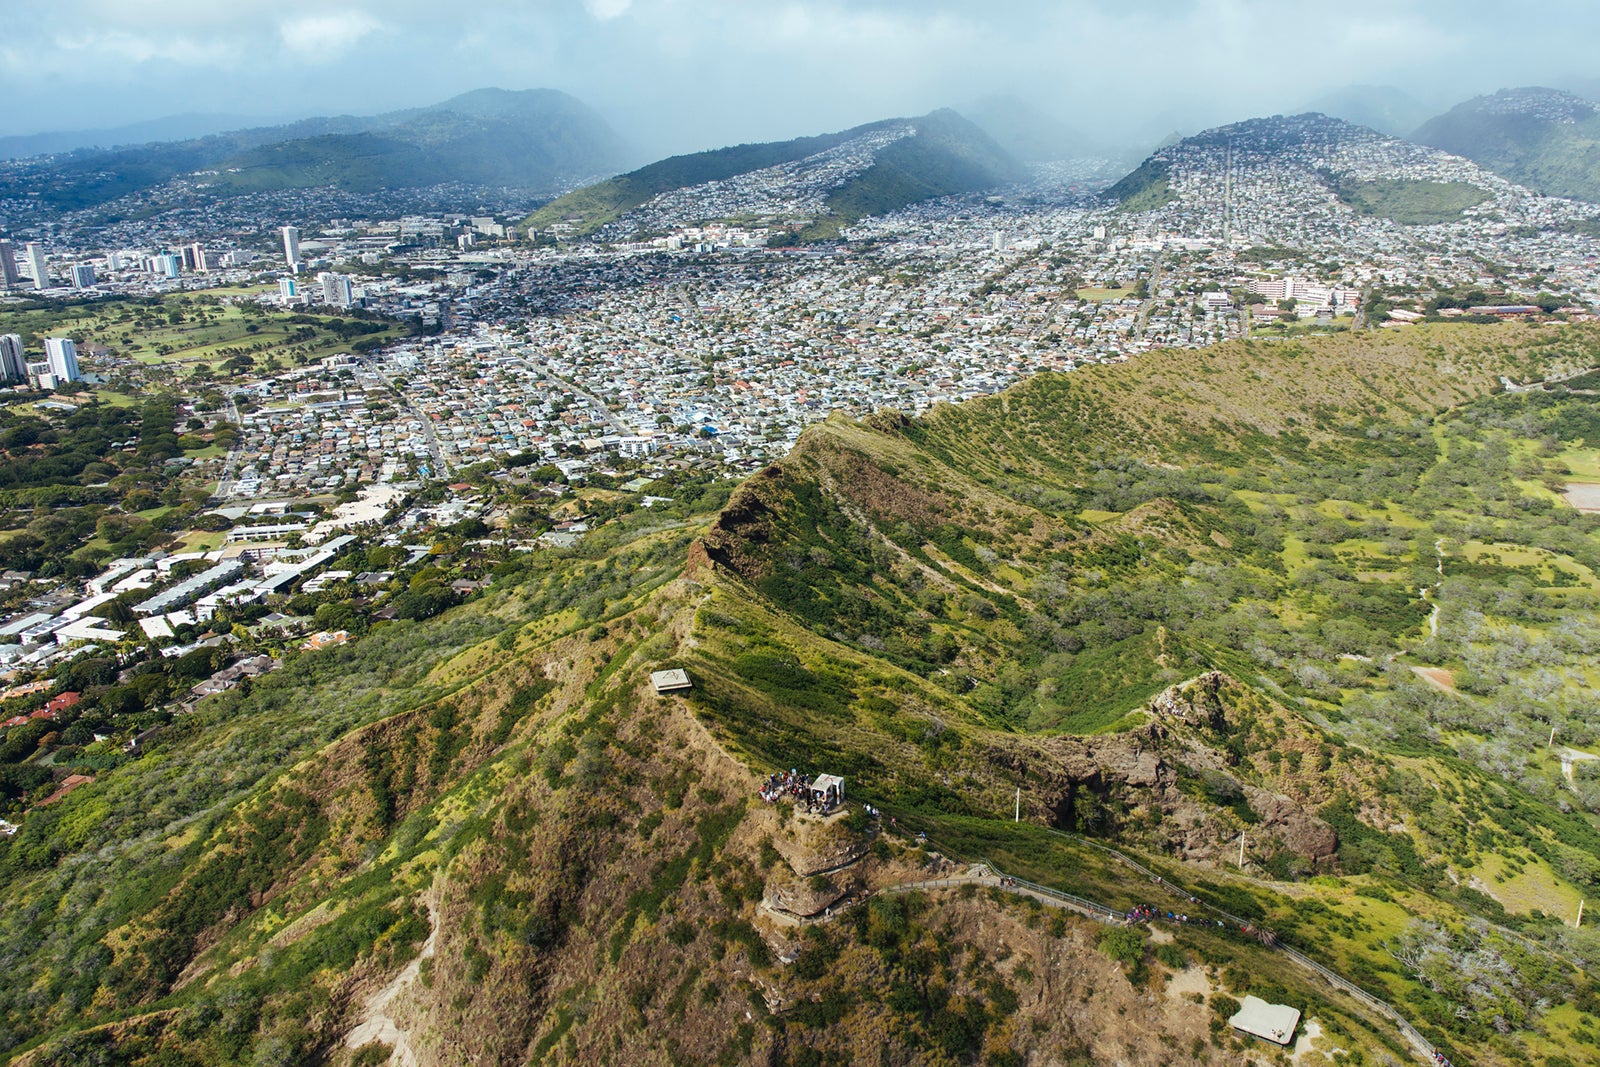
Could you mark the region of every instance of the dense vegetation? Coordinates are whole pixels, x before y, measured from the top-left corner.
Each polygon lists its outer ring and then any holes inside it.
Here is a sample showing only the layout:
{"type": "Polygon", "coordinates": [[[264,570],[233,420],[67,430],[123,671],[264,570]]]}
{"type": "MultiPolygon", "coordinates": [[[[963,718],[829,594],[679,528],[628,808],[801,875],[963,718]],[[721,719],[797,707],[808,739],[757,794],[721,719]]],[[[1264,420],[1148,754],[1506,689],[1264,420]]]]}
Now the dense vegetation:
{"type": "Polygon", "coordinates": [[[1171,191],[1169,181],[1169,168],[1167,164],[1152,157],[1107,189],[1104,195],[1120,204],[1124,210],[1135,213],[1157,209],[1177,199],[1176,194],[1171,191]]]}
{"type": "Polygon", "coordinates": [[[943,110],[917,120],[917,135],[894,142],[880,152],[873,167],[829,194],[827,201],[828,214],[801,237],[818,238],[834,236],[838,228],[868,216],[885,214],[927,199],[991,188],[1022,176],[1021,168],[982,131],[954,112],[943,110]]]}

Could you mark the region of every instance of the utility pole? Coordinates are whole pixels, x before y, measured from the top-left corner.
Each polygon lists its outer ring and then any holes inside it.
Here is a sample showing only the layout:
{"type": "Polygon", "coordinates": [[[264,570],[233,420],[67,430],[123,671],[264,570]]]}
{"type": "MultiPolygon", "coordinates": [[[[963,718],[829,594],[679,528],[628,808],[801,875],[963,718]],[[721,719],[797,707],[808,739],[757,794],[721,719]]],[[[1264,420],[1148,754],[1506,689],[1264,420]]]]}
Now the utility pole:
{"type": "Polygon", "coordinates": [[[1244,859],[1246,839],[1245,833],[1241,830],[1238,865],[1242,872],[1244,869],[1244,859]]]}
{"type": "Polygon", "coordinates": [[[1016,791],[1014,818],[1014,822],[1020,822],[1020,787],[1018,787],[1016,791]]]}
{"type": "Polygon", "coordinates": [[[1552,747],[1554,735],[1556,731],[1556,727],[1553,724],[1550,731],[1549,739],[1547,743],[1547,748],[1552,747]]]}
{"type": "Polygon", "coordinates": [[[1577,917],[1575,921],[1575,928],[1581,927],[1584,905],[1584,901],[1581,897],[1578,908],[1577,917]]]}

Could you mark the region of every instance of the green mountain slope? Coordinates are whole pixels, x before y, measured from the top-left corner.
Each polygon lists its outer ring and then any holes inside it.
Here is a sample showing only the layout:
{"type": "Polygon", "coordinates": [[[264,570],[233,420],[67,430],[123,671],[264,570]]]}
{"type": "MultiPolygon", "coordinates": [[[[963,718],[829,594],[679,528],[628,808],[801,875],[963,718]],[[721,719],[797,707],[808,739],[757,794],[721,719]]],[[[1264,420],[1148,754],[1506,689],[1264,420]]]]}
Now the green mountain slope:
{"type": "Polygon", "coordinates": [[[1225,1021],[1245,993],[1300,1006],[1354,1062],[1411,1062],[1418,1053],[1391,1024],[1266,945],[1294,945],[1397,1008],[1457,1064],[1580,1063],[1600,1055],[1599,943],[1557,918],[1600,883],[1593,779],[1566,782],[1545,735],[1592,747],[1590,637],[1600,618],[1600,523],[1561,504],[1550,487],[1600,457],[1600,414],[1584,380],[1512,393],[1501,386],[1600,364],[1600,329],[1438,326],[1293,344],[1238,343],[1038,379],[922,418],[835,419],[808,430],[791,456],[744,482],[719,509],[639,513],[601,528],[581,548],[506,561],[489,596],[427,623],[396,622],[343,649],[301,655],[248,690],[209,700],[137,756],[92,747],[98,776],[0,840],[0,936],[11,981],[0,987],[0,1042],[30,1063],[383,1063],[399,1044],[419,1063],[629,1062],[1216,1063],[1248,1055],[1225,1021]],[[1113,928],[985,879],[930,886],[977,862],[1123,910],[1142,902],[1207,921],[1113,928]],[[884,809],[822,820],[753,794],[775,767],[844,774],[849,798],[884,809]],[[658,696],[647,673],[683,666],[691,691],[658,696]]]}
{"type": "Polygon", "coordinates": [[[544,189],[614,168],[625,158],[625,148],[597,113],[570,96],[551,90],[522,91],[478,90],[426,109],[389,116],[368,131],[329,134],[268,145],[225,159],[219,166],[228,182],[251,188],[283,188],[330,185],[364,191],[448,182],[544,189]]]}
{"type": "Polygon", "coordinates": [[[464,94],[438,105],[368,117],[340,116],[220,134],[194,140],[79,152],[30,163],[0,181],[0,195],[37,195],[39,202],[62,211],[94,206],[199,171],[217,170],[210,183],[218,193],[331,186],[362,192],[456,182],[545,190],[621,166],[627,149],[598,114],[568,95],[552,90],[510,91],[487,89],[464,94]]]}
{"type": "Polygon", "coordinates": [[[531,228],[543,228],[560,221],[574,220],[586,233],[641,205],[657,194],[732,177],[743,173],[801,159],[833,147],[855,135],[877,128],[873,125],[835,133],[780,142],[740,145],[664,159],[639,169],[569,193],[544,206],[526,221],[531,228]]]}
{"type": "Polygon", "coordinates": [[[1419,126],[1410,139],[1468,158],[1511,180],[1548,194],[1600,201],[1600,104],[1544,87],[1502,91],[1465,102],[1419,126]]]}
{"type": "Polygon", "coordinates": [[[1108,188],[1103,195],[1119,204],[1127,211],[1138,212],[1153,210],[1176,200],[1178,196],[1170,190],[1170,167],[1162,160],[1152,157],[1108,188]]]}
{"type": "Polygon", "coordinates": [[[577,233],[591,233],[661,194],[727,179],[777,165],[801,161],[854,140],[912,125],[916,132],[875,150],[872,164],[827,192],[827,210],[810,235],[831,237],[840,226],[869,215],[888,212],[928,198],[990,188],[1020,175],[1017,163],[984,132],[951,110],[940,110],[913,120],[886,120],[835,133],[771,143],[741,145],[667,159],[560,197],[529,217],[524,225],[537,230],[562,222],[573,224],[577,233]]]}

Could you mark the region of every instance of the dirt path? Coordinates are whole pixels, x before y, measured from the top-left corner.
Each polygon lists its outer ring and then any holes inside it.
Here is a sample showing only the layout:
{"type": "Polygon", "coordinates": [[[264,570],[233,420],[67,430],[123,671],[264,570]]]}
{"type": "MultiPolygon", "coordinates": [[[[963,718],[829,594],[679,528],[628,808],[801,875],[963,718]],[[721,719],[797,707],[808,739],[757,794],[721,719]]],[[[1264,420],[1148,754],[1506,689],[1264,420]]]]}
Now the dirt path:
{"type": "Polygon", "coordinates": [[[390,1005],[417,979],[422,961],[434,956],[440,921],[440,910],[435,889],[426,899],[430,920],[430,932],[418,956],[409,963],[385,986],[370,996],[363,1007],[361,1021],[346,1037],[345,1047],[355,1050],[375,1040],[389,1045],[392,1051],[387,1063],[396,1067],[418,1067],[419,1061],[407,1031],[401,1027],[389,1012],[390,1005]]]}
{"type": "Polygon", "coordinates": [[[1415,674],[1431,686],[1442,692],[1452,695],[1457,695],[1452,672],[1442,668],[1414,666],[1412,669],[1415,674]]]}
{"type": "Polygon", "coordinates": [[[1600,760],[1600,756],[1567,747],[1564,747],[1561,752],[1562,773],[1569,787],[1576,791],[1574,776],[1574,765],[1579,762],[1586,762],[1600,760]]]}
{"type": "Polygon", "coordinates": [[[1438,638],[1438,622],[1441,609],[1441,605],[1432,599],[1432,590],[1437,589],[1444,579],[1443,563],[1444,565],[1443,540],[1439,539],[1435,542],[1436,560],[1436,571],[1440,582],[1434,586],[1422,588],[1419,592],[1422,599],[1432,604],[1432,609],[1428,621],[1431,637],[1438,638]]]}
{"type": "Polygon", "coordinates": [[[1301,1031],[1291,1054],[1291,1060],[1298,1067],[1302,1064],[1307,1057],[1313,1055],[1321,1056],[1313,1046],[1315,1041],[1323,1035],[1322,1027],[1319,1021],[1314,1018],[1309,1018],[1304,1021],[1301,1031]]]}

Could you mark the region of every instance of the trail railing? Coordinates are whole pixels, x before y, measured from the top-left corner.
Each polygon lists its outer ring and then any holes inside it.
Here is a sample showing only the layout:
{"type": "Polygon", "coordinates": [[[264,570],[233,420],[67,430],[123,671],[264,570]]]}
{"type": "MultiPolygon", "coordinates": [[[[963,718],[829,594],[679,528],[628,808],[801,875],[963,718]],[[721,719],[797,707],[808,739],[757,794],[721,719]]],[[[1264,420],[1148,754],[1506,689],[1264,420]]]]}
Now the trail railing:
{"type": "MultiPolygon", "coordinates": [[[[1393,1006],[1364,990],[1349,980],[1293,948],[1280,942],[1270,945],[1300,966],[1318,975],[1329,984],[1381,1016],[1390,1020],[1428,1064],[1448,1063],[1433,1045],[1393,1006]]],[[[1097,849],[1149,878],[1151,882],[1195,902],[1212,913],[1241,927],[1250,925],[1248,921],[1207,902],[1125,854],[1104,844],[1049,828],[1045,828],[1049,834],[1097,849]]]]}
{"type": "MultiPolygon", "coordinates": [[[[883,889],[884,893],[897,894],[926,889],[954,888],[980,885],[1066,907],[1108,924],[1127,923],[1128,913],[1083,897],[1004,873],[991,861],[984,859],[981,864],[988,870],[987,875],[971,872],[963,876],[903,883],[883,889]]],[[[1281,953],[1299,966],[1313,973],[1369,1010],[1393,1023],[1401,1035],[1428,1065],[1450,1064],[1426,1038],[1394,1007],[1295,949],[1276,941],[1268,947],[1281,953]]],[[[1097,849],[1150,879],[1151,883],[1167,889],[1241,928],[1249,927],[1251,922],[1205,901],[1129,856],[1104,844],[1049,828],[1044,828],[1049,834],[1097,849]]]]}

